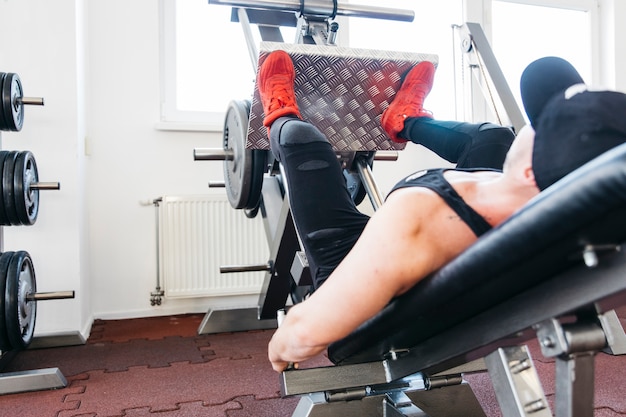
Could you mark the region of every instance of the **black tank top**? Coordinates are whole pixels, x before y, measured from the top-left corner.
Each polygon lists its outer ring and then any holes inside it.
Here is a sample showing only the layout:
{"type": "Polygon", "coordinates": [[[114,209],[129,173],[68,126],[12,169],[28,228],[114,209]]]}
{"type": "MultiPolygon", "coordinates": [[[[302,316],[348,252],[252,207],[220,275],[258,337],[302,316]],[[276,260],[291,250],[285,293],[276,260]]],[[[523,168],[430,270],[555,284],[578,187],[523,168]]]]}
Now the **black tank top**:
{"type": "MultiPolygon", "coordinates": [[[[435,169],[431,170],[423,170],[415,173],[403,179],[394,186],[390,193],[398,189],[410,187],[422,187],[430,189],[439,195],[446,203],[451,208],[457,213],[460,217],[471,229],[477,237],[490,230],[492,227],[486,220],[464,201],[445,178],[443,174],[447,169],[435,169]]],[[[455,169],[461,171],[477,171],[469,169],[455,169]]],[[[479,169],[483,171],[486,169],[479,169]]]]}

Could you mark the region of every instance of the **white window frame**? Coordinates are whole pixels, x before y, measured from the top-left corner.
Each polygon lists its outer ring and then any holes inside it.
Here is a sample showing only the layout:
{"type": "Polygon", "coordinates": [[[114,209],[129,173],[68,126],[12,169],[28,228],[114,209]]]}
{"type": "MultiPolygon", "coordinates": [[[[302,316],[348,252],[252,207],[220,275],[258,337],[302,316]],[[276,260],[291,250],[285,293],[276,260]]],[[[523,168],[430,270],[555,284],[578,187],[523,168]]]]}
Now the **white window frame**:
{"type": "MultiPolygon", "coordinates": [[[[601,67],[602,63],[601,48],[601,40],[599,2],[598,0],[497,0],[503,2],[564,9],[571,10],[588,12],[590,21],[591,44],[592,76],[590,83],[597,84],[601,82],[601,67]]],[[[488,38],[491,39],[492,2],[496,0],[465,0],[465,14],[466,20],[480,23],[488,38]]]]}
{"type": "MultiPolygon", "coordinates": [[[[592,84],[598,84],[602,78],[601,67],[600,17],[598,0],[464,0],[464,17],[465,21],[475,22],[480,24],[490,43],[492,38],[492,5],[493,1],[513,3],[524,5],[546,7],[587,12],[589,16],[590,31],[592,38],[590,42],[591,48],[590,54],[591,64],[591,78],[586,81],[592,84]]],[[[474,93],[469,101],[472,105],[472,112],[474,120],[488,120],[490,112],[488,104],[479,87],[471,89],[474,93]]],[[[472,78],[471,83],[475,82],[472,78]]]]}

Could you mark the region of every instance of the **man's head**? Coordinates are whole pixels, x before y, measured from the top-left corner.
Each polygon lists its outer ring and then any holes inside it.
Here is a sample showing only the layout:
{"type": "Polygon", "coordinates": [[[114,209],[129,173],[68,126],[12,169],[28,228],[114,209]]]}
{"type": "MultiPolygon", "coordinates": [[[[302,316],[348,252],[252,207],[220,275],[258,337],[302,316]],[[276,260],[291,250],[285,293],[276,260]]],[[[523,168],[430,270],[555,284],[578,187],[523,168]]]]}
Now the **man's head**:
{"type": "Polygon", "coordinates": [[[543,190],[574,170],[608,150],[626,142],[626,94],[613,91],[590,91],[583,85],[575,85],[550,99],[545,105],[535,124],[535,141],[532,159],[534,175],[539,189],[543,190]]]}

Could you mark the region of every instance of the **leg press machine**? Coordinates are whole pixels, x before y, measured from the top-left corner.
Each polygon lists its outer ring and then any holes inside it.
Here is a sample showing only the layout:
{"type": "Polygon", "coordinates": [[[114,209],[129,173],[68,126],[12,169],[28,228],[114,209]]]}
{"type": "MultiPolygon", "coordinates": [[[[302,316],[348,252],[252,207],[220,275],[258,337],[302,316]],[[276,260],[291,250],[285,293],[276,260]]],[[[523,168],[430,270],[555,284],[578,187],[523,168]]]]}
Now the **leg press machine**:
{"type": "MultiPolygon", "coordinates": [[[[329,346],[328,357],[336,366],[284,371],[279,379],[283,396],[302,396],[292,417],[431,416],[481,416],[485,414],[462,374],[488,370],[504,417],[553,415],[524,342],[537,337],[544,356],[556,359],[556,417],[593,417],[594,358],[597,353],[626,354],[626,336],[613,309],[626,303],[626,254],[621,250],[626,240],[626,144],[589,162],[539,195],[506,222],[485,235],[453,261],[392,302],[385,309],[346,338],[329,346]]],[[[209,312],[198,331],[202,333],[276,327],[276,312],[284,308],[289,297],[298,302],[298,290],[312,283],[290,213],[285,180],[279,165],[270,159],[256,90],[252,102],[231,105],[227,114],[224,150],[195,150],[195,160],[225,160],[226,189],[234,208],[244,209],[248,218],[262,213],[272,260],[261,265],[230,268],[226,272],[267,270],[257,309],[209,312]]],[[[341,62],[364,59],[393,66],[391,72],[390,99],[400,86],[402,74],[418,61],[437,57],[421,55],[374,57],[333,46],[337,28],[329,19],[339,15],[412,20],[409,12],[307,0],[290,2],[209,0],[213,4],[227,4],[242,8],[233,9],[233,20],[240,21],[248,38],[250,22],[258,24],[264,41],[259,52],[249,46],[254,67],[271,49],[285,49],[291,54],[299,74],[314,66],[315,59],[339,64],[333,79],[350,69],[341,62]],[[300,26],[298,45],[281,45],[280,25],[300,26]]],[[[395,159],[384,152],[402,150],[373,127],[348,140],[331,125],[318,126],[328,135],[342,165],[358,176],[375,209],[382,201],[370,171],[372,159],[395,159]]],[[[477,60],[500,101],[494,107],[518,130],[524,122],[478,24],[463,25],[465,51],[477,60]]],[[[298,96],[307,88],[311,114],[304,116],[315,124],[325,106],[309,96],[321,85],[305,86],[312,78],[310,73],[295,84],[298,96]]],[[[387,102],[383,101],[364,106],[373,114],[341,114],[341,118],[376,124],[387,102]]],[[[343,90],[346,83],[328,88],[331,95],[343,90]]]]}

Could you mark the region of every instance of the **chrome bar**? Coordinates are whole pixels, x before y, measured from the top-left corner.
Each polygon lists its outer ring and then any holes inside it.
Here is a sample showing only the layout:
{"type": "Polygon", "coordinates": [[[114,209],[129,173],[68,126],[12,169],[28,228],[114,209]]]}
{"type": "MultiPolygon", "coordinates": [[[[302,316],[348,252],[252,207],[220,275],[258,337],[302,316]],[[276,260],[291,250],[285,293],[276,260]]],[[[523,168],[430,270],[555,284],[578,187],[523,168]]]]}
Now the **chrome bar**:
{"type": "Polygon", "coordinates": [[[58,182],[36,182],[29,184],[29,189],[41,190],[60,190],[60,183],[58,182]]]}
{"type": "Polygon", "coordinates": [[[246,272],[267,271],[272,271],[272,264],[268,262],[264,264],[250,265],[238,265],[224,266],[220,266],[220,273],[246,272]]]}
{"type": "Polygon", "coordinates": [[[36,105],[43,106],[44,104],[44,99],[42,98],[28,97],[17,97],[16,100],[17,104],[28,105],[36,105]]]}
{"type": "Polygon", "coordinates": [[[208,187],[211,188],[225,188],[225,181],[213,180],[212,180],[208,182],[208,187]]]}
{"type": "Polygon", "coordinates": [[[58,291],[56,292],[47,292],[33,293],[26,296],[27,301],[43,301],[52,300],[67,299],[71,299],[75,298],[75,291],[58,291]]]}
{"type": "Polygon", "coordinates": [[[358,173],[364,187],[375,211],[379,209],[383,205],[383,200],[382,195],[375,181],[370,167],[365,159],[358,159],[357,164],[358,173]]]}
{"type": "Polygon", "coordinates": [[[393,162],[398,160],[399,155],[398,151],[376,151],[374,158],[375,161],[389,161],[393,162]]]}
{"type": "MultiPolygon", "coordinates": [[[[415,14],[413,10],[397,9],[383,7],[359,5],[348,4],[340,1],[337,6],[337,15],[351,17],[355,17],[379,19],[411,22],[414,20],[415,14]]],[[[301,12],[301,0],[208,0],[209,4],[258,9],[301,12]]],[[[304,11],[319,15],[331,17],[332,13],[332,1],[310,0],[304,0],[304,11]]]]}
{"type": "Polygon", "coordinates": [[[223,161],[229,161],[234,160],[234,152],[231,150],[225,150],[221,148],[195,148],[193,154],[194,160],[223,161]]]}

